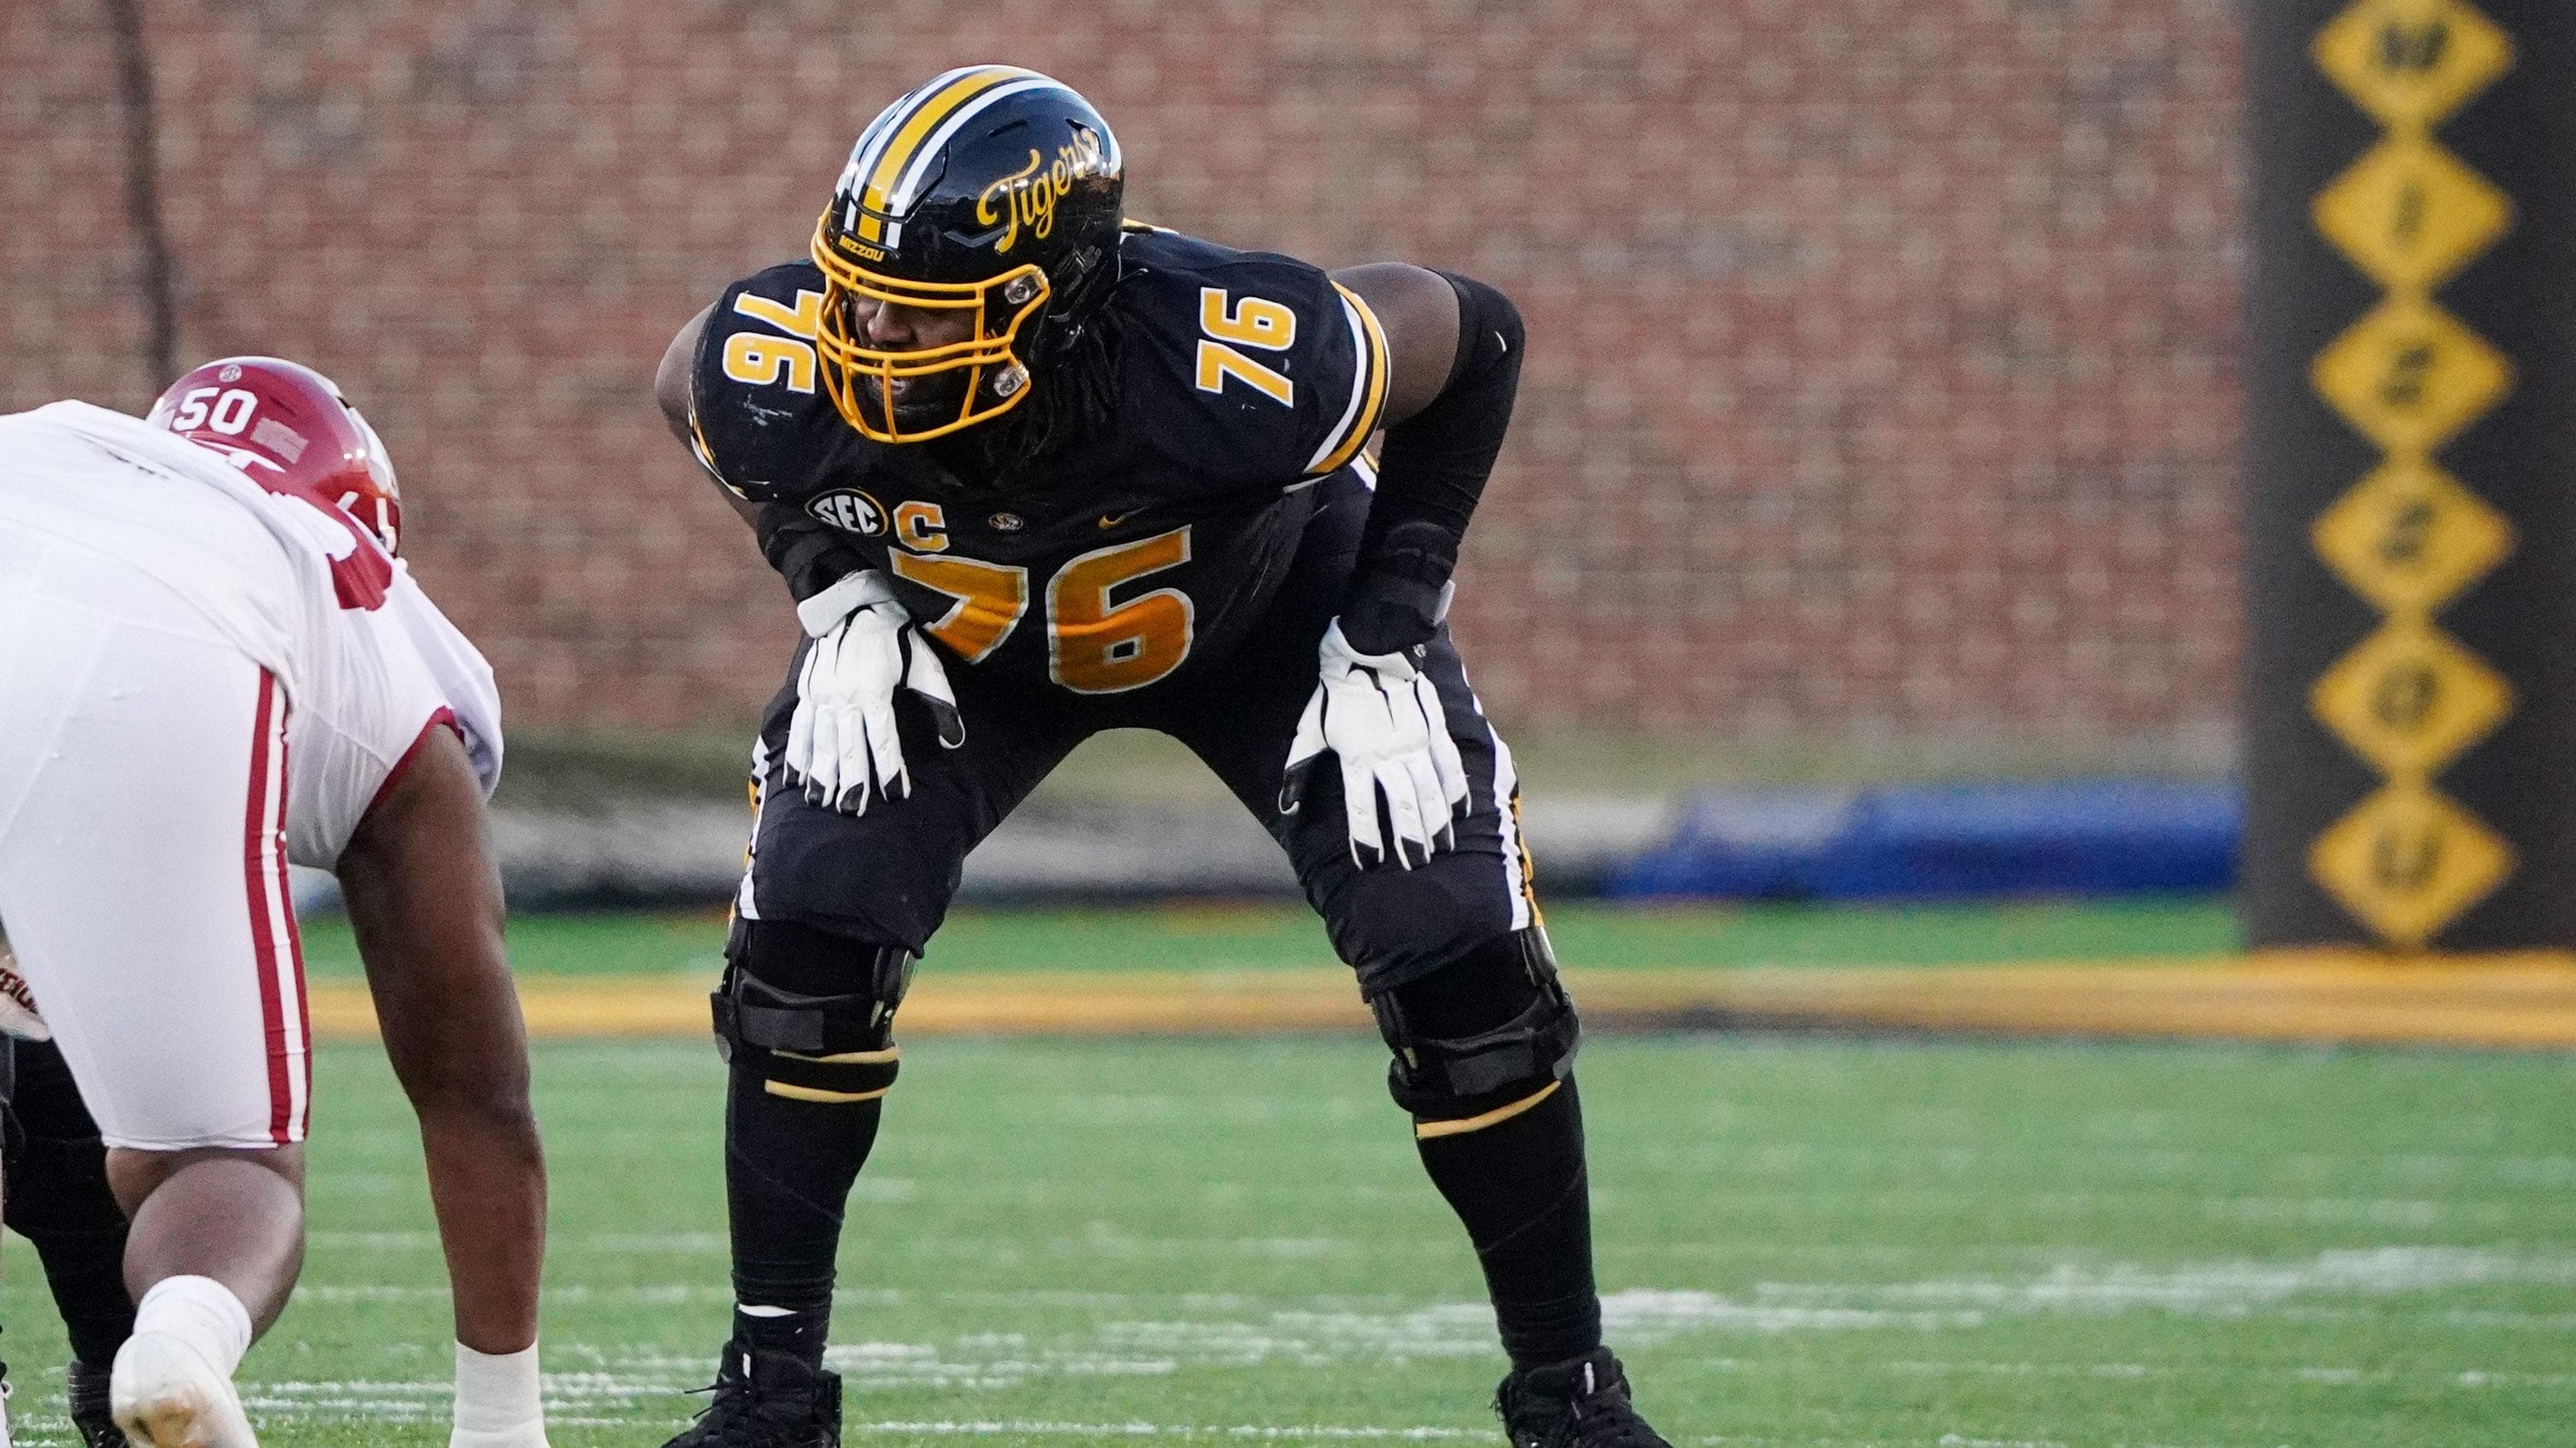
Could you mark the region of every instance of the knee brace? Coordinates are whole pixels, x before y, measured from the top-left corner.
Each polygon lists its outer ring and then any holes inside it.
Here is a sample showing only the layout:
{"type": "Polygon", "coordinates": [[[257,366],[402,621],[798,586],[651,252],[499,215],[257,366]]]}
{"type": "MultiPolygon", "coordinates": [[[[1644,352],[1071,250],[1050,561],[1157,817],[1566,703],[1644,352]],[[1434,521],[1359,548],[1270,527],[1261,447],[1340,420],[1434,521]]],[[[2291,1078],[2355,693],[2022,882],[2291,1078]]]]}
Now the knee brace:
{"type": "Polygon", "coordinates": [[[1500,935],[1429,976],[1375,996],[1369,1001],[1380,1031],[1394,1055],[1389,1074],[1389,1093],[1416,1118],[1416,1136],[1427,1138],[1477,1131],[1519,1114],[1554,1093],[1569,1072],[1579,1044],[1580,1021],[1564,991],[1544,932],[1534,927],[1500,935]]]}
{"type": "Polygon", "coordinates": [[[900,1053],[891,1041],[892,1019],[910,983],[915,958],[905,948],[847,939],[791,921],[737,921],[728,943],[726,972],[721,988],[710,998],[719,1050],[735,1070],[760,1078],[770,1095],[829,1104],[850,1104],[882,1098],[897,1077],[900,1053]]]}

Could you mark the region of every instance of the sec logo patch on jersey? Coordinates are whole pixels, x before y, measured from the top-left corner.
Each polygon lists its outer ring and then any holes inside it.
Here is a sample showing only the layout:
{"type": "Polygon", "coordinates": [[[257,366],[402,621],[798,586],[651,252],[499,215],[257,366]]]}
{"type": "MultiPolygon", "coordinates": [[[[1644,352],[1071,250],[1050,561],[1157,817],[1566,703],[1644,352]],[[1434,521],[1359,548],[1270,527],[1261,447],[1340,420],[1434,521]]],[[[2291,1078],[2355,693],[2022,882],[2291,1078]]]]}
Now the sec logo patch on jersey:
{"type": "Polygon", "coordinates": [[[871,537],[884,535],[888,522],[888,512],[868,493],[855,489],[835,489],[818,495],[807,503],[807,512],[817,520],[837,529],[871,537]]]}

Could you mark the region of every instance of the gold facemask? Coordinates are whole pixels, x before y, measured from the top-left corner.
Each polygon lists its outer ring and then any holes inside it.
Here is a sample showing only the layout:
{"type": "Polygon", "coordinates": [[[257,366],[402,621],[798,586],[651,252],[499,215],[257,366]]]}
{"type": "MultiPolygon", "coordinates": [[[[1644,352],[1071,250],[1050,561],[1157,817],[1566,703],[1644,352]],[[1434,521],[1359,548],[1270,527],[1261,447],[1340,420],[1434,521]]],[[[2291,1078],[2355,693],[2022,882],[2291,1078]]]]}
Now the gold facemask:
{"type": "Polygon", "coordinates": [[[981,282],[933,283],[902,280],[862,267],[833,243],[828,210],[817,226],[810,254],[827,281],[816,342],[824,388],[847,423],[866,437],[885,443],[914,443],[942,436],[1008,412],[1028,395],[1033,381],[1012,350],[1022,329],[1044,309],[1052,290],[1043,269],[1028,263],[981,282]],[[977,333],[957,343],[893,352],[865,345],[852,328],[852,302],[858,299],[940,312],[971,312],[977,333]],[[892,400],[895,381],[965,371],[965,390],[956,415],[922,428],[905,427],[892,400]],[[870,416],[862,382],[876,380],[874,416],[870,416]],[[1006,318],[996,331],[995,317],[1006,318]]]}

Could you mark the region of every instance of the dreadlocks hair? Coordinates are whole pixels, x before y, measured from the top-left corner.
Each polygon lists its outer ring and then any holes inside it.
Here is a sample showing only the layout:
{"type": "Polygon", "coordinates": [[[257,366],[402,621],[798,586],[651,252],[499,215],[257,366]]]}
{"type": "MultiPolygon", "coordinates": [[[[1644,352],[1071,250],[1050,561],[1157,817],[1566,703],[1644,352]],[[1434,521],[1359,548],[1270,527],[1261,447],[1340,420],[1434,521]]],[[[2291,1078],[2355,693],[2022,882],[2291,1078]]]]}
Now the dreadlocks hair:
{"type": "Polygon", "coordinates": [[[945,460],[961,480],[999,496],[1027,497],[1044,492],[1052,466],[1074,445],[1105,430],[1118,408],[1118,366],[1124,323],[1116,308],[1101,306],[1080,333],[1037,368],[1036,385],[1025,403],[987,425],[953,435],[954,454],[945,460]]]}

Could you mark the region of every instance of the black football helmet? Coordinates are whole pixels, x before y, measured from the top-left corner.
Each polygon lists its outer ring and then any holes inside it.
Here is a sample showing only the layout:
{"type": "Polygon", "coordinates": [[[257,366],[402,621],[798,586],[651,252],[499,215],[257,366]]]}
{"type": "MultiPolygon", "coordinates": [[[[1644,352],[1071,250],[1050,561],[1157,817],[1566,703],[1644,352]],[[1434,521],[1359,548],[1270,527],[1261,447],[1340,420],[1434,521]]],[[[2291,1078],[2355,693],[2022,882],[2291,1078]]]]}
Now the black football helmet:
{"type": "Polygon", "coordinates": [[[1006,65],[954,69],[917,88],[884,110],[861,135],[811,242],[812,258],[827,280],[817,343],[825,389],[848,424],[878,442],[919,442],[1007,413],[1040,385],[1045,361],[1079,334],[1110,289],[1121,220],[1123,173],[1119,143],[1097,111],[1074,90],[1042,74],[1006,65]],[[861,298],[897,306],[974,314],[976,329],[966,341],[895,352],[868,345],[854,309],[861,298]],[[913,380],[958,373],[962,378],[931,387],[913,380]]]}

